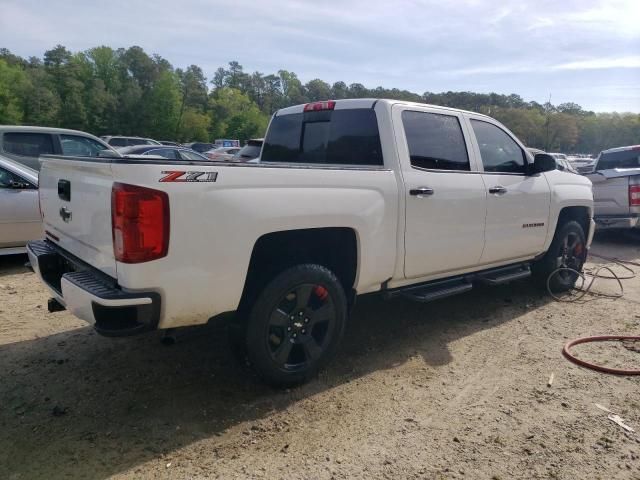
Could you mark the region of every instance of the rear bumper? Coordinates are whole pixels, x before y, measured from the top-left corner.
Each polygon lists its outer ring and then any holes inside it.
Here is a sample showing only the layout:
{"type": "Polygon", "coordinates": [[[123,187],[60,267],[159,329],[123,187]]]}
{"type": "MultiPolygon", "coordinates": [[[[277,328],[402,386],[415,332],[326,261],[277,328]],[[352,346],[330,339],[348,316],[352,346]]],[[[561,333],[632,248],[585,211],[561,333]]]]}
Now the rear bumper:
{"type": "Polygon", "coordinates": [[[640,227],[639,217],[636,215],[623,215],[619,216],[615,215],[608,216],[604,215],[605,216],[595,216],[594,218],[598,230],[611,229],[628,229],[640,227]]]}
{"type": "Polygon", "coordinates": [[[75,316],[93,325],[98,333],[108,336],[128,336],[157,328],[160,315],[160,295],[156,292],[128,292],[119,287],[115,280],[74,257],[47,240],[28,242],[27,251],[32,267],[41,280],[49,289],[54,297],[75,316]]]}

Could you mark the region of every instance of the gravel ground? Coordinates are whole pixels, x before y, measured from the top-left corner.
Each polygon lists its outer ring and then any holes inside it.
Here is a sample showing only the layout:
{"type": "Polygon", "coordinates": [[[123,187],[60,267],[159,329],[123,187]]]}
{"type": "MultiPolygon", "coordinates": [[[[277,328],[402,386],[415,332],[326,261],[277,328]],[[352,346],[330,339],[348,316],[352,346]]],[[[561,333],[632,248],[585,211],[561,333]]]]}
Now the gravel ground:
{"type": "MultiPolygon", "coordinates": [[[[0,478],[19,479],[94,478],[318,478],[476,478],[485,479],[534,478],[588,479],[640,478],[640,377],[618,377],[585,370],[566,361],[559,352],[567,339],[594,334],[638,334],[640,327],[640,279],[625,280],[625,297],[617,300],[589,297],[577,303],[556,303],[524,281],[500,287],[481,289],[426,305],[397,300],[387,302],[372,296],[359,299],[338,358],[316,380],[298,388],[279,392],[263,385],[233,357],[222,321],[178,332],[178,344],[164,347],[159,333],[120,339],[104,338],[66,312],[46,313],[47,293],[24,264],[26,257],[0,257],[0,478]],[[637,433],[628,432],[607,418],[607,413],[593,406],[596,402],[619,414],[637,433]],[[552,372],[554,383],[546,386],[552,372]]],[[[613,365],[640,366],[639,354],[612,344],[576,347],[578,355],[613,365]]],[[[609,234],[597,238],[592,252],[640,261],[640,238],[609,234]]],[[[613,291],[613,286],[601,280],[594,289],[613,291]]]]}

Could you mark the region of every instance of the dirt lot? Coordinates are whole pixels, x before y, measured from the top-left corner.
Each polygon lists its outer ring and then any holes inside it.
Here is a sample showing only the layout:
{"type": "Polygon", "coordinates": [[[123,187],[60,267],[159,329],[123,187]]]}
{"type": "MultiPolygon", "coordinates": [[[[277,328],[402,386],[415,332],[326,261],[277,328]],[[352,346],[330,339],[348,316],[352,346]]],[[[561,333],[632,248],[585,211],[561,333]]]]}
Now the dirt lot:
{"type": "MultiPolygon", "coordinates": [[[[640,478],[640,436],[625,432],[593,404],[598,403],[618,413],[640,434],[640,377],[616,377],[582,369],[566,361],[559,352],[565,340],[579,336],[610,333],[637,334],[640,329],[640,279],[626,280],[623,300],[589,299],[575,304],[556,303],[532,288],[527,281],[501,287],[478,289],[468,294],[424,305],[369,297],[360,299],[339,356],[316,381],[289,391],[275,391],[259,383],[246,368],[237,363],[226,341],[225,327],[222,323],[181,331],[177,345],[161,346],[159,333],[123,339],[104,339],[66,312],[46,313],[47,295],[32,273],[22,266],[26,258],[0,258],[0,478],[18,479],[89,478],[496,478],[640,478]],[[552,387],[546,385],[552,371],[556,375],[552,387]]],[[[640,260],[640,239],[609,235],[598,237],[592,251],[635,261],[640,260]]],[[[578,348],[580,354],[616,365],[619,348],[603,346],[578,348]]],[[[623,362],[640,366],[640,355],[626,351],[623,362]]]]}

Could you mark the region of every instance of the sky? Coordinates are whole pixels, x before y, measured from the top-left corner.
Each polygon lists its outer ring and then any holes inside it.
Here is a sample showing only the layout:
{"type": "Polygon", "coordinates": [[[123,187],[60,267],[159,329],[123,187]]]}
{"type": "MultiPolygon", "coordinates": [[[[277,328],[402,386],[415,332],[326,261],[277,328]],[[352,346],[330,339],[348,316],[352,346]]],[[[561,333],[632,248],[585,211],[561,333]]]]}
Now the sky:
{"type": "Polygon", "coordinates": [[[59,43],[76,52],[104,44],[114,48],[138,45],[169,60],[176,67],[198,64],[208,77],[231,60],[238,60],[247,72],[274,73],[282,69],[295,72],[304,83],[317,77],[330,83],[340,80],[372,87],[398,88],[417,92],[462,91],[512,93],[543,103],[551,97],[552,103],[576,102],[587,110],[640,112],[640,0],[531,0],[509,1],[487,0],[339,0],[152,0],[0,0],[0,45],[21,56],[39,56],[59,43]]]}

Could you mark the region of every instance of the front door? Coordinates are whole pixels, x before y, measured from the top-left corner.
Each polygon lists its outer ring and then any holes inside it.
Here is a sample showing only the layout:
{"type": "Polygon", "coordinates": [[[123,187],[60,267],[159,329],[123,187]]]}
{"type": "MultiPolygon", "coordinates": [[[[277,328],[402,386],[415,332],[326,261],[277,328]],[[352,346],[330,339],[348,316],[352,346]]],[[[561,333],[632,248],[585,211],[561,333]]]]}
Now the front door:
{"type": "Polygon", "coordinates": [[[527,175],[528,163],[524,150],[508,133],[497,125],[484,119],[471,118],[470,123],[477,142],[476,147],[482,162],[484,172],[482,176],[487,192],[487,210],[485,230],[485,245],[481,260],[481,264],[489,264],[536,255],[542,252],[547,237],[550,203],[550,188],[544,174],[527,175]]]}
{"type": "Polygon", "coordinates": [[[484,226],[486,210],[486,194],[483,182],[468,154],[470,146],[465,138],[462,117],[456,113],[435,108],[399,106],[394,107],[394,125],[403,125],[396,139],[405,186],[406,206],[405,249],[405,278],[424,277],[462,269],[476,265],[480,258],[484,242],[484,226]]]}
{"type": "Polygon", "coordinates": [[[20,177],[0,167],[0,248],[22,246],[28,241],[41,238],[42,234],[41,218],[38,207],[38,190],[20,177]]]}

